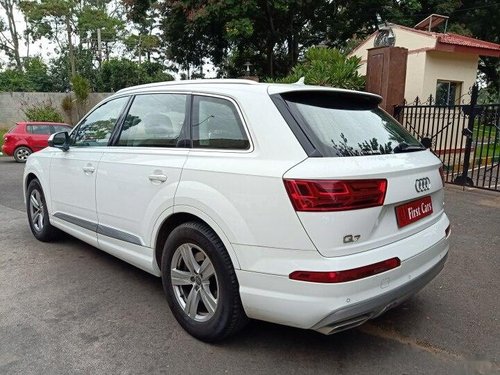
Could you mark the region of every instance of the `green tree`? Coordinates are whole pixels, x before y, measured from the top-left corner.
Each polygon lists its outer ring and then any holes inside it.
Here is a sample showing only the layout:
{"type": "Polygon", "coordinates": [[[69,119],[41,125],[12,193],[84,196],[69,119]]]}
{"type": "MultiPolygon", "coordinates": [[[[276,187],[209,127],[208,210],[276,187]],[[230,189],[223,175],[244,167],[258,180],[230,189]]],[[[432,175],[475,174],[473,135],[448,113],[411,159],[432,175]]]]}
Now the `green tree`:
{"type": "Polygon", "coordinates": [[[30,26],[31,33],[35,39],[46,37],[57,43],[61,52],[67,54],[70,70],[69,78],[77,75],[78,57],[84,49],[84,43],[88,44],[86,50],[92,53],[94,60],[100,60],[96,34],[99,29],[106,44],[116,40],[119,33],[124,27],[123,22],[118,18],[108,14],[106,5],[110,0],[26,0],[19,3],[27,19],[30,26]]]}
{"type": "Polygon", "coordinates": [[[0,21],[0,50],[5,52],[7,56],[13,60],[17,69],[18,70],[22,70],[22,63],[20,55],[19,48],[21,37],[18,32],[15,20],[15,13],[18,9],[19,0],[0,0],[0,8],[2,14],[6,16],[7,22],[1,16],[0,21]]]}
{"type": "Polygon", "coordinates": [[[0,73],[0,91],[14,92],[19,91],[29,91],[30,84],[26,77],[26,75],[21,71],[17,69],[7,69],[0,73]]]}
{"type": "Polygon", "coordinates": [[[25,75],[26,79],[28,83],[30,91],[45,92],[49,92],[54,90],[54,82],[52,78],[49,74],[48,66],[44,62],[40,57],[34,57],[29,59],[24,63],[25,75]]]}
{"type": "Polygon", "coordinates": [[[304,76],[304,83],[313,85],[330,86],[341,88],[359,90],[364,89],[364,77],[359,75],[358,70],[361,64],[361,59],[357,57],[348,57],[337,49],[333,49],[321,47],[312,47],[306,51],[304,60],[296,65],[292,70],[291,74],[284,78],[277,81],[283,83],[294,83],[304,76]]]}
{"type": "Polygon", "coordinates": [[[99,77],[100,85],[99,87],[100,91],[105,91],[110,92],[119,90],[126,87],[147,83],[173,80],[173,77],[169,74],[164,72],[162,64],[156,63],[152,63],[146,62],[142,64],[138,64],[128,59],[112,59],[103,63],[101,68],[99,77]]]}

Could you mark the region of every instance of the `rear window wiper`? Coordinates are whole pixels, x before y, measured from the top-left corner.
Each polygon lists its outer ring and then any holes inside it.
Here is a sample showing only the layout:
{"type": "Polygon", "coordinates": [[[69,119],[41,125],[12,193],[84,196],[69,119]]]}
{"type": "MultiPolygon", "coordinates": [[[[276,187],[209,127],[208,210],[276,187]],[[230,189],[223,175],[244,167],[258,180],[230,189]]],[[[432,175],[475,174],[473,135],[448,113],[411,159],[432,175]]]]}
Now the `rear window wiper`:
{"type": "Polygon", "coordinates": [[[395,153],[412,152],[425,150],[426,148],[422,146],[416,145],[409,145],[405,142],[401,142],[394,148],[393,152],[395,153]]]}

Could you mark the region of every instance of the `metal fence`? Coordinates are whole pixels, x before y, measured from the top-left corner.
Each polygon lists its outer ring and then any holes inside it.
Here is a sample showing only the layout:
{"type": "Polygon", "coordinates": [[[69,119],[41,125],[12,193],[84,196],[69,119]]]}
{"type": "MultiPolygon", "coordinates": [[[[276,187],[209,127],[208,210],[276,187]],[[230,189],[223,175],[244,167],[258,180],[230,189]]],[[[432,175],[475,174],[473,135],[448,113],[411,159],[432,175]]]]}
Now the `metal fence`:
{"type": "Polygon", "coordinates": [[[494,104],[477,104],[478,89],[475,85],[471,91],[469,104],[445,105],[437,105],[432,103],[432,96],[427,103],[422,103],[417,100],[413,104],[395,107],[395,116],[406,129],[419,139],[427,138],[431,139],[431,149],[442,160],[445,170],[446,182],[461,185],[471,186],[489,190],[500,191],[500,103],[494,104]]]}

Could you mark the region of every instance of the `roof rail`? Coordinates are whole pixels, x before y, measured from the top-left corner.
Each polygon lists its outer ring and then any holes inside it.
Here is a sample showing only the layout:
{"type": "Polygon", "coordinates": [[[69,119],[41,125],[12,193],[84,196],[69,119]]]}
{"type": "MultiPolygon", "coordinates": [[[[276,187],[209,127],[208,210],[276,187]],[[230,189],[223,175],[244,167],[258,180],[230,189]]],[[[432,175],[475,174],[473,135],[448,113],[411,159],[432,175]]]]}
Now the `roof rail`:
{"type": "Polygon", "coordinates": [[[117,93],[121,93],[141,88],[150,88],[164,86],[172,86],[192,84],[239,84],[254,85],[258,85],[259,83],[252,80],[244,79],[198,79],[196,80],[191,80],[169,81],[152,83],[129,87],[117,91],[117,93]]]}

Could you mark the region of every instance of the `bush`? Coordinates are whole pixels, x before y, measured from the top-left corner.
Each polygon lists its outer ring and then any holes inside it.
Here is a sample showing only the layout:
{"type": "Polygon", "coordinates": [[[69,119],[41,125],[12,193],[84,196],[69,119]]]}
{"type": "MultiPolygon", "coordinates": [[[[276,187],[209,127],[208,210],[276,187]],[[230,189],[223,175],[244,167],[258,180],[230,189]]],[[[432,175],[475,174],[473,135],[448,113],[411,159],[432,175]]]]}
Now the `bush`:
{"type": "Polygon", "coordinates": [[[86,101],[89,95],[90,91],[90,85],[89,81],[85,78],[79,75],[75,75],[71,80],[72,87],[78,102],[83,103],[86,101]]]}
{"type": "Polygon", "coordinates": [[[302,77],[304,77],[304,83],[313,85],[328,86],[347,89],[360,90],[364,88],[365,81],[364,76],[359,75],[358,70],[361,65],[361,59],[355,56],[349,57],[336,49],[320,47],[311,47],[306,51],[304,60],[296,65],[292,70],[291,74],[284,78],[274,81],[280,83],[292,83],[296,82],[302,77]]]}
{"type": "Polygon", "coordinates": [[[26,116],[28,121],[39,121],[60,122],[64,122],[63,116],[53,107],[51,103],[41,103],[24,108],[23,111],[26,116]]]}

